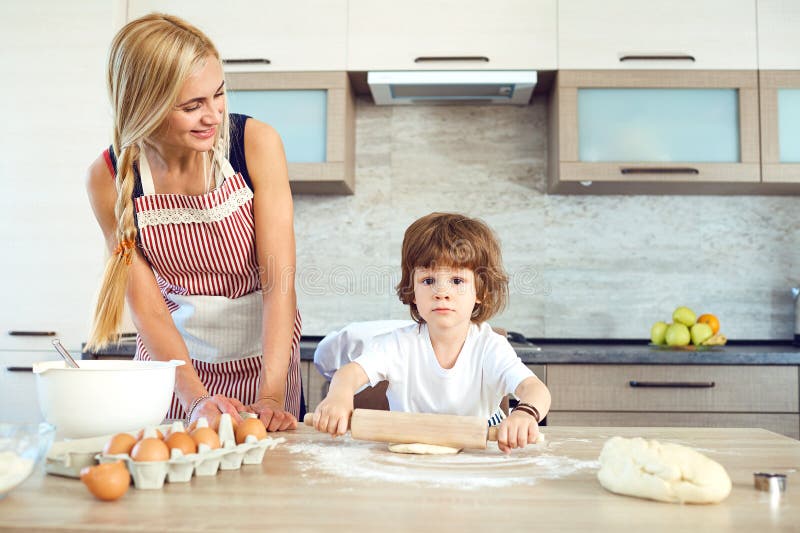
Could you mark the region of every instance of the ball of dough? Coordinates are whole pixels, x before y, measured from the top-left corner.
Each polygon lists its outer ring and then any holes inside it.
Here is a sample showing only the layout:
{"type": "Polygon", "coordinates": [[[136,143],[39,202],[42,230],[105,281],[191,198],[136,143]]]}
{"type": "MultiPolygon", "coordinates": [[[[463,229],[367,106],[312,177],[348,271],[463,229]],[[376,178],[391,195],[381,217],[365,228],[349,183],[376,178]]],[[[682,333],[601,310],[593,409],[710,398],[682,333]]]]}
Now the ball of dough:
{"type": "Polygon", "coordinates": [[[388,448],[390,452],[399,453],[429,455],[452,454],[458,454],[462,449],[458,448],[420,443],[409,443],[407,444],[390,444],[388,448]]]}
{"type": "Polygon", "coordinates": [[[627,439],[620,437],[612,437],[604,445],[599,458],[601,467],[597,475],[601,485],[608,490],[616,493],[673,503],[717,503],[726,498],[731,490],[731,481],[725,469],[718,463],[688,447],[639,438],[627,439]]]}

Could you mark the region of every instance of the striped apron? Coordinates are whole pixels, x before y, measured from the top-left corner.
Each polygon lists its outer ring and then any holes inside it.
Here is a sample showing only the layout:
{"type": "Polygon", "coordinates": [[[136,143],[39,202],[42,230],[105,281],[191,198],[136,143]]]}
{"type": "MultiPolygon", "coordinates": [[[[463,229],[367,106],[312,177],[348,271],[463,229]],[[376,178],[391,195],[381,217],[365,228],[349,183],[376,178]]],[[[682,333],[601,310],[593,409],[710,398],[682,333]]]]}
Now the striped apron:
{"type": "MultiPolygon", "coordinates": [[[[253,210],[253,194],[240,173],[235,172],[227,160],[215,189],[203,195],[155,194],[151,172],[146,157],[142,153],[139,164],[143,195],[134,199],[141,249],[152,267],[159,287],[176,325],[186,343],[193,366],[210,395],[219,394],[239,399],[245,406],[254,403],[258,397],[262,371],[262,296],[255,246],[255,224],[253,210]]],[[[302,318],[296,310],[286,388],[285,409],[298,418],[301,413],[301,386],[299,348],[302,318]]],[[[174,394],[167,418],[185,418],[185,411],[174,394]]],[[[141,338],[137,336],[136,360],[151,360],[141,338]]]]}

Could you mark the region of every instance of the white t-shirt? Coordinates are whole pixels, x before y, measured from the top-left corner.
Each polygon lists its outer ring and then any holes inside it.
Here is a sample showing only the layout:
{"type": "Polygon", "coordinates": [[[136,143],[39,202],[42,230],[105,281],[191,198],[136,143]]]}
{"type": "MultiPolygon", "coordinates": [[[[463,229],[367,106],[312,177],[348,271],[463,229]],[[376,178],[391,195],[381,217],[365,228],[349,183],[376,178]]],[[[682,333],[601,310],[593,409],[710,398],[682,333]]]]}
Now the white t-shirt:
{"type": "Polygon", "coordinates": [[[318,370],[326,379],[330,381],[334,373],[341,367],[359,357],[370,344],[376,336],[390,332],[398,328],[407,326],[416,323],[410,320],[383,320],[377,321],[354,322],[349,324],[340,330],[329,333],[318,344],[314,354],[314,363],[318,370]]]}
{"type": "Polygon", "coordinates": [[[387,396],[391,411],[397,411],[480,416],[487,419],[496,412],[504,395],[514,392],[522,381],[533,374],[522,362],[506,339],[493,331],[486,322],[479,325],[471,324],[465,342],[453,368],[443,370],[435,357],[427,326],[414,324],[376,337],[362,355],[355,360],[365,371],[373,387],[382,380],[388,380],[387,396]]]}

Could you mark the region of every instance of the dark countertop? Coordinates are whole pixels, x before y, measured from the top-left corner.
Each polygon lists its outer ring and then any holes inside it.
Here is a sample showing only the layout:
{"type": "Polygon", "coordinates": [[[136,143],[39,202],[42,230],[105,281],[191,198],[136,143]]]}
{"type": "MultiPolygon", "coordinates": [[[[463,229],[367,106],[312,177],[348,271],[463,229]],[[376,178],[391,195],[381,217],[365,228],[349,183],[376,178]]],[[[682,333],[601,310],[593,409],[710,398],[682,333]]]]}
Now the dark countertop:
{"type": "MultiPolygon", "coordinates": [[[[747,341],[731,342],[725,346],[699,351],[662,349],[649,346],[646,341],[606,340],[532,339],[541,349],[517,343],[511,343],[524,363],[531,364],[666,364],[683,365],[692,364],[715,365],[800,365],[800,347],[793,346],[791,341],[747,341]]],[[[120,345],[110,347],[97,354],[82,353],[82,359],[124,358],[133,356],[135,349],[133,342],[127,340],[120,345]]],[[[301,360],[313,361],[314,350],[321,337],[304,337],[301,341],[301,360]]]]}

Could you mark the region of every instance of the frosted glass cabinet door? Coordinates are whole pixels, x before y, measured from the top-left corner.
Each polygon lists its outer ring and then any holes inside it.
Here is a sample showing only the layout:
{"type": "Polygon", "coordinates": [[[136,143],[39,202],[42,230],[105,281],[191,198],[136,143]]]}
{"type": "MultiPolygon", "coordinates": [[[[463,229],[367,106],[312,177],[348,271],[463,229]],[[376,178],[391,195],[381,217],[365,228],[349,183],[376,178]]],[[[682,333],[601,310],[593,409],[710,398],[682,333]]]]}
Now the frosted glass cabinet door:
{"type": "Polygon", "coordinates": [[[762,163],[762,174],[764,182],[783,183],[800,183],[800,71],[776,70],[776,71],[760,71],[761,105],[761,119],[762,137],[761,141],[762,163]]]}
{"type": "Polygon", "coordinates": [[[751,184],[760,182],[758,106],[758,79],[754,71],[673,71],[668,74],[656,71],[559,71],[551,104],[551,135],[559,164],[550,167],[550,192],[666,192],[680,194],[696,194],[722,192],[708,187],[709,184],[751,184]]]}
{"type": "Polygon", "coordinates": [[[630,162],[652,161],[657,162],[694,162],[739,163],[739,134],[738,91],[734,89],[659,89],[637,88],[610,89],[604,88],[578,88],[578,132],[579,162],[619,161],[630,162]]]}
{"type": "Polygon", "coordinates": [[[245,114],[271,125],[281,136],[287,157],[290,185],[294,193],[341,194],[352,194],[354,190],[355,121],[353,96],[347,72],[228,72],[227,78],[230,111],[245,114]]]}

